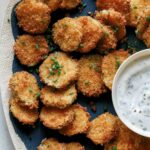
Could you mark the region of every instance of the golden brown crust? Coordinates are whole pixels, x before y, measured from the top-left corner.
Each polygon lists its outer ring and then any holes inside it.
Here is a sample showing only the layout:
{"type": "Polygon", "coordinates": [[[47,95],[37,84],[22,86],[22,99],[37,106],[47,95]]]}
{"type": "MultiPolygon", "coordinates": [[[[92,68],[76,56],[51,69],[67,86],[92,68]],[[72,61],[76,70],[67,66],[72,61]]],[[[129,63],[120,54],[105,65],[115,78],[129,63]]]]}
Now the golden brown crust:
{"type": "Polygon", "coordinates": [[[43,63],[40,67],[39,70],[39,74],[42,81],[49,86],[60,89],[60,88],[64,88],[76,80],[77,80],[78,68],[78,62],[70,57],[66,54],[62,52],[54,52],[56,53],[51,53],[49,56],[43,63]]]}
{"type": "Polygon", "coordinates": [[[142,38],[145,44],[149,49],[150,47],[150,25],[145,31],[142,36],[142,38]]]}
{"type": "Polygon", "coordinates": [[[74,51],[78,49],[80,42],[81,44],[82,34],[83,36],[82,31],[82,29],[80,25],[75,19],[67,17],[66,17],[62,19],[57,21],[53,26],[52,32],[53,34],[53,39],[56,44],[59,45],[60,49],[66,52],[70,52],[74,51]]]}
{"type": "Polygon", "coordinates": [[[99,116],[92,121],[91,120],[91,125],[88,131],[87,136],[90,139],[96,144],[100,144],[102,145],[109,142],[117,135],[118,131],[117,122],[117,118],[111,114],[110,113],[106,113],[104,114],[103,114],[99,116]]]}
{"type": "Polygon", "coordinates": [[[72,136],[77,134],[86,133],[90,125],[89,118],[90,120],[90,115],[86,110],[85,108],[78,104],[76,104],[72,106],[69,108],[73,110],[75,114],[75,118],[73,122],[67,126],[63,128],[60,130],[58,131],[62,134],[68,136],[72,136]]]}
{"type": "Polygon", "coordinates": [[[125,16],[128,23],[129,19],[130,7],[130,0],[97,0],[96,3],[96,7],[100,10],[109,9],[113,9],[119,12],[125,16]]]}
{"type": "Polygon", "coordinates": [[[60,3],[60,8],[63,9],[73,9],[77,7],[81,2],[81,0],[62,0],[61,5],[60,3]]]}
{"type": "Polygon", "coordinates": [[[16,41],[14,45],[14,51],[17,57],[21,63],[21,64],[26,65],[30,67],[30,66],[34,66],[43,60],[45,55],[47,55],[49,51],[48,45],[45,38],[43,37],[45,36],[37,36],[25,35],[21,35],[23,36],[19,36],[16,41]]]}
{"type": "Polygon", "coordinates": [[[105,25],[101,26],[101,27],[104,33],[104,36],[103,37],[99,42],[96,49],[98,51],[96,52],[102,53],[106,51],[106,52],[110,50],[115,49],[117,45],[117,39],[115,35],[115,33],[112,29],[111,27],[105,25]]]}
{"type": "Polygon", "coordinates": [[[72,143],[67,143],[66,146],[66,150],[85,150],[84,145],[83,147],[80,143],[76,142],[70,142],[72,143]]]}
{"type": "Polygon", "coordinates": [[[119,133],[117,137],[109,143],[105,145],[105,150],[111,150],[115,147],[118,150],[138,150],[141,143],[141,136],[138,135],[130,130],[118,119],[118,121],[119,133]]]}
{"type": "Polygon", "coordinates": [[[28,125],[32,125],[37,121],[39,113],[38,115],[38,113],[37,109],[28,109],[28,107],[20,105],[20,104],[17,98],[13,97],[15,98],[11,98],[9,102],[10,104],[10,111],[16,119],[23,124],[28,125]]]}
{"type": "Polygon", "coordinates": [[[75,113],[74,115],[74,111],[69,108],[61,109],[49,107],[43,107],[40,113],[40,120],[43,124],[46,127],[52,129],[61,129],[66,126],[70,124],[74,119],[75,113]]]}
{"type": "Polygon", "coordinates": [[[76,20],[80,23],[83,30],[83,35],[82,40],[79,46],[79,49],[77,51],[82,53],[86,53],[90,51],[95,48],[98,42],[103,36],[103,32],[100,27],[100,23],[96,20],[91,17],[87,16],[81,16],[83,17],[78,17],[76,20]]]}
{"type": "Polygon", "coordinates": [[[18,72],[14,74],[13,75],[10,80],[9,82],[9,86],[12,91],[13,95],[18,98],[18,100],[20,104],[21,105],[29,107],[30,109],[37,108],[38,108],[38,98],[40,94],[40,90],[37,83],[36,78],[31,74],[25,71],[20,71],[22,72],[18,72]]]}
{"type": "Polygon", "coordinates": [[[65,144],[59,142],[54,138],[47,138],[49,139],[44,139],[41,143],[37,148],[37,150],[66,150],[66,148],[65,144]]]}
{"type": "Polygon", "coordinates": [[[17,5],[16,9],[16,13],[18,21],[19,26],[25,31],[32,34],[39,34],[44,33],[47,29],[50,22],[50,11],[49,7],[45,4],[41,2],[37,2],[33,0],[24,0],[26,1],[22,1],[17,5]]]}
{"type": "Polygon", "coordinates": [[[90,97],[97,97],[101,95],[102,93],[106,92],[106,88],[102,79],[101,66],[102,61],[102,57],[100,55],[96,54],[94,55],[90,55],[82,57],[79,61],[79,74],[77,83],[77,87],[80,92],[84,95],[90,97]]]}
{"type": "Polygon", "coordinates": [[[124,38],[126,34],[126,30],[125,26],[126,24],[126,20],[124,16],[119,12],[116,11],[112,9],[107,10],[97,11],[95,12],[95,16],[94,18],[98,20],[103,24],[110,26],[111,26],[111,27],[115,33],[116,36],[118,40],[120,40],[124,38]]]}
{"type": "Polygon", "coordinates": [[[138,19],[141,13],[141,11],[142,13],[144,9],[148,6],[150,6],[150,1],[148,0],[131,0],[130,3],[130,24],[129,25],[133,27],[137,27],[137,25],[138,19]]]}
{"type": "Polygon", "coordinates": [[[128,58],[129,54],[128,51],[125,51],[121,49],[122,50],[114,51],[105,56],[104,57],[102,61],[102,74],[103,80],[105,84],[110,90],[112,89],[112,85],[114,77],[119,67],[123,62],[124,60],[128,58]]]}
{"type": "Polygon", "coordinates": [[[41,92],[41,100],[43,104],[47,106],[56,107],[62,109],[70,105],[76,100],[77,96],[77,91],[74,84],[72,85],[67,87],[67,88],[59,90],[57,90],[47,86],[42,89],[41,92]]]}

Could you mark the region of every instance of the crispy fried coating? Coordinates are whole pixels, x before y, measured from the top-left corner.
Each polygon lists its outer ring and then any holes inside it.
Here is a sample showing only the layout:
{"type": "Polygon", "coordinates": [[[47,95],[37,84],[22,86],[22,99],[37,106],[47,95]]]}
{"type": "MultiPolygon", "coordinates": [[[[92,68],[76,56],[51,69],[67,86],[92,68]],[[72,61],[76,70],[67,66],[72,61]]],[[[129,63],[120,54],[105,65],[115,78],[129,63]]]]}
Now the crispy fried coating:
{"type": "Polygon", "coordinates": [[[96,49],[97,52],[102,53],[106,52],[112,49],[115,49],[117,45],[117,39],[115,35],[115,33],[111,27],[104,25],[100,27],[103,29],[104,34],[103,38],[99,41],[96,49]]]}
{"type": "Polygon", "coordinates": [[[150,6],[146,7],[145,8],[142,12],[141,12],[138,20],[136,33],[138,38],[142,40],[143,40],[147,47],[150,47],[150,6]]]}
{"type": "Polygon", "coordinates": [[[122,50],[114,51],[105,56],[104,57],[102,61],[102,74],[103,80],[105,84],[110,90],[112,89],[112,85],[114,77],[118,69],[123,62],[129,55],[128,51],[125,51],[121,49],[122,50]]]}
{"type": "Polygon", "coordinates": [[[73,9],[77,7],[81,2],[81,0],[62,0],[61,5],[60,3],[60,8],[63,9],[73,9]]]}
{"type": "Polygon", "coordinates": [[[37,150],[66,150],[66,147],[64,143],[62,143],[58,142],[55,138],[47,138],[49,139],[44,139],[38,147],[37,150]]]}
{"type": "Polygon", "coordinates": [[[141,136],[138,135],[130,130],[118,119],[118,121],[119,133],[117,137],[109,143],[105,145],[105,150],[110,150],[114,149],[121,150],[138,150],[139,147],[141,143],[141,136]]]}
{"type": "Polygon", "coordinates": [[[114,9],[114,10],[119,12],[124,15],[128,23],[129,19],[130,7],[130,0],[96,0],[96,6],[99,10],[110,9],[114,9]]]}
{"type": "Polygon", "coordinates": [[[147,6],[150,6],[150,1],[148,0],[131,0],[130,3],[131,7],[130,5],[130,24],[129,25],[133,27],[137,27],[137,24],[139,16],[147,6]]]}
{"type": "Polygon", "coordinates": [[[32,0],[24,0],[19,3],[16,8],[16,13],[18,21],[19,26],[25,31],[32,34],[39,34],[44,33],[47,29],[51,19],[50,15],[50,11],[49,7],[45,4],[41,2],[39,2],[32,0]]]}
{"type": "Polygon", "coordinates": [[[67,86],[72,82],[76,80],[77,80],[78,68],[78,62],[70,57],[66,54],[62,52],[53,52],[55,53],[51,53],[49,56],[43,63],[40,67],[39,70],[39,74],[42,81],[49,86],[59,89],[61,88],[65,88],[67,86]]]}
{"type": "Polygon", "coordinates": [[[77,50],[81,42],[83,34],[82,32],[82,28],[78,22],[74,19],[72,18],[66,17],[62,19],[57,21],[53,26],[52,32],[53,36],[53,41],[54,39],[55,44],[59,45],[60,49],[66,52],[71,52],[77,50]]]}
{"type": "Polygon", "coordinates": [[[116,11],[112,9],[107,10],[97,11],[95,12],[95,16],[94,18],[98,20],[103,24],[110,26],[111,26],[116,35],[117,39],[120,40],[124,38],[126,34],[126,30],[125,26],[126,24],[126,20],[124,16],[119,12],[116,11]]]}
{"type": "Polygon", "coordinates": [[[85,150],[84,145],[83,147],[80,143],[76,142],[73,142],[66,144],[66,150],[85,150]]]}
{"type": "Polygon", "coordinates": [[[45,38],[43,37],[45,36],[37,36],[25,35],[21,35],[23,36],[19,36],[16,41],[14,45],[14,51],[17,57],[21,63],[21,64],[31,67],[29,66],[34,66],[40,62],[44,59],[44,55],[45,56],[48,54],[49,50],[48,45],[45,38]]]}
{"type": "Polygon", "coordinates": [[[28,125],[32,125],[37,121],[39,113],[38,115],[38,113],[37,109],[28,109],[28,107],[20,105],[20,104],[17,98],[13,97],[15,98],[11,98],[9,102],[10,104],[10,111],[16,119],[23,124],[28,125]]]}
{"type": "Polygon", "coordinates": [[[66,126],[70,124],[74,119],[75,115],[74,111],[69,108],[61,109],[49,107],[43,107],[40,113],[40,121],[42,122],[45,127],[52,129],[61,129],[66,126]]]}
{"type": "Polygon", "coordinates": [[[106,88],[102,79],[101,65],[102,61],[102,57],[100,55],[96,54],[94,55],[89,55],[82,57],[79,61],[79,74],[77,83],[77,87],[80,92],[84,95],[90,97],[97,97],[101,95],[102,93],[106,92],[106,88]]]}
{"type": "Polygon", "coordinates": [[[82,17],[78,17],[76,20],[80,23],[82,28],[83,28],[83,35],[82,40],[77,51],[82,53],[86,53],[90,51],[95,48],[98,42],[103,36],[103,32],[101,28],[100,27],[100,23],[96,20],[91,17],[87,16],[80,16],[82,17]]]}
{"type": "Polygon", "coordinates": [[[118,133],[117,118],[111,114],[109,113],[104,113],[93,120],[91,121],[91,125],[88,131],[87,136],[90,139],[96,144],[100,144],[102,145],[109,142],[110,141],[115,137],[118,133]]]}
{"type": "Polygon", "coordinates": [[[43,104],[47,106],[56,107],[62,109],[70,105],[76,100],[77,96],[77,91],[74,84],[72,85],[71,85],[64,89],[58,90],[52,88],[47,86],[42,89],[41,92],[41,100],[43,104]]]}
{"type": "Polygon", "coordinates": [[[141,135],[141,141],[142,139],[140,146],[138,150],[150,150],[150,138],[142,137],[141,135]]]}
{"type": "Polygon", "coordinates": [[[40,90],[37,83],[36,78],[31,74],[25,71],[20,71],[22,72],[18,72],[14,74],[13,75],[10,80],[9,82],[9,86],[12,91],[13,95],[18,98],[18,100],[20,104],[21,105],[29,107],[30,109],[37,108],[38,108],[38,98],[40,94],[40,90]]]}
{"type": "Polygon", "coordinates": [[[89,118],[90,120],[90,115],[86,110],[85,108],[78,104],[76,104],[72,106],[69,108],[73,110],[75,114],[75,118],[72,122],[72,123],[65,127],[58,131],[62,134],[68,136],[72,136],[77,134],[86,133],[90,125],[89,118]]]}

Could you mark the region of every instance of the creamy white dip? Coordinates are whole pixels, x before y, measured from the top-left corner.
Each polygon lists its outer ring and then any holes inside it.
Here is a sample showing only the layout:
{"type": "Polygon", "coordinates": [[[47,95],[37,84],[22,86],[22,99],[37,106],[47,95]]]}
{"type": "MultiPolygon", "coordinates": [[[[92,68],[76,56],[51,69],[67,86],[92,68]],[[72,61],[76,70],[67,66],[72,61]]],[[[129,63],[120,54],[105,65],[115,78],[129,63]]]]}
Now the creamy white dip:
{"type": "Polygon", "coordinates": [[[150,134],[150,52],[149,50],[149,55],[140,57],[134,60],[130,60],[130,63],[124,67],[123,68],[121,72],[121,69],[116,81],[115,92],[115,97],[117,100],[117,106],[115,106],[115,107],[120,114],[120,116],[123,116],[124,120],[125,120],[132,124],[132,126],[139,130],[139,132],[149,132],[150,134]]]}

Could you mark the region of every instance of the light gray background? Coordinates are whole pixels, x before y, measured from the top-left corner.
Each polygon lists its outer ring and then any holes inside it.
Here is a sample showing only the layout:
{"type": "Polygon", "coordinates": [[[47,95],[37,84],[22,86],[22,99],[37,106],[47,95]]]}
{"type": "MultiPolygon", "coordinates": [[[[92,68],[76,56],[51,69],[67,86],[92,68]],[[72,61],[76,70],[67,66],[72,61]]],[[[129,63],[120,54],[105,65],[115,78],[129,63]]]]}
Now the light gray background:
{"type": "MultiPolygon", "coordinates": [[[[3,110],[1,100],[0,103],[0,150],[14,150],[12,144],[12,140],[11,142],[10,136],[8,132],[8,131],[5,120],[3,113],[3,110]]],[[[3,25],[3,20],[5,13],[6,8],[8,4],[9,0],[0,0],[0,31],[1,33],[2,23],[3,25]]],[[[1,48],[0,50],[2,50],[1,48]]]]}

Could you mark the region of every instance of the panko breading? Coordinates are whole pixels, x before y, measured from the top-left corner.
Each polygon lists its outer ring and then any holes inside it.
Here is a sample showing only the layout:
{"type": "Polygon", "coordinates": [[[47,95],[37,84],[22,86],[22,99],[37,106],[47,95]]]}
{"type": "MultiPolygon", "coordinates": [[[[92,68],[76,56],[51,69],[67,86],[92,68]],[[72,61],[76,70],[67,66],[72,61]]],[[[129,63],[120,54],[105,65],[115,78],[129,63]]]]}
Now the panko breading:
{"type": "Polygon", "coordinates": [[[48,54],[49,50],[48,45],[45,38],[43,37],[45,36],[37,36],[25,35],[21,35],[23,36],[19,36],[16,41],[14,45],[14,50],[17,57],[21,63],[21,64],[29,66],[34,66],[40,62],[44,59],[44,55],[45,56],[48,54]]]}
{"type": "Polygon", "coordinates": [[[73,142],[66,144],[66,150],[85,150],[84,145],[83,147],[80,143],[76,142],[73,142]]]}
{"type": "Polygon", "coordinates": [[[96,0],[96,6],[99,10],[110,9],[114,9],[114,10],[119,12],[124,15],[128,23],[129,19],[130,7],[130,0],[96,0]]]}
{"type": "Polygon", "coordinates": [[[150,138],[142,137],[141,135],[142,141],[140,145],[140,148],[137,150],[150,150],[150,138]]]}
{"type": "Polygon", "coordinates": [[[28,125],[32,125],[37,121],[39,113],[38,115],[38,113],[37,109],[29,109],[25,106],[20,105],[20,104],[17,98],[11,98],[9,102],[10,104],[10,111],[16,119],[23,124],[28,125]]]}
{"type": "Polygon", "coordinates": [[[44,33],[47,29],[51,19],[50,15],[50,11],[49,7],[45,4],[41,2],[37,2],[32,0],[24,0],[26,1],[22,1],[17,5],[16,9],[16,13],[18,21],[19,26],[25,31],[32,34],[39,34],[44,33]]]}
{"type": "Polygon", "coordinates": [[[79,61],[79,74],[77,83],[77,87],[80,92],[84,95],[90,97],[97,97],[101,95],[102,93],[106,92],[106,88],[102,79],[101,66],[102,61],[102,57],[100,55],[96,54],[94,55],[90,55],[82,57],[79,61]]]}
{"type": "Polygon", "coordinates": [[[138,20],[136,33],[138,38],[142,40],[143,40],[147,47],[150,47],[150,5],[149,7],[145,7],[145,9],[141,13],[139,17],[139,20],[138,20]]]}
{"type": "Polygon", "coordinates": [[[57,21],[53,26],[52,32],[54,43],[55,41],[55,44],[59,45],[60,49],[66,52],[71,52],[77,50],[81,42],[83,34],[82,32],[82,28],[78,22],[74,19],[72,18],[66,17],[62,19],[57,21]]]}
{"type": "Polygon", "coordinates": [[[64,143],[61,143],[56,140],[57,139],[51,138],[47,138],[49,139],[44,139],[41,143],[37,148],[37,150],[66,150],[66,147],[64,143]]]}
{"type": "Polygon", "coordinates": [[[90,115],[86,110],[85,108],[78,104],[76,104],[70,107],[70,109],[74,111],[75,115],[75,119],[72,122],[72,123],[58,131],[62,134],[68,136],[72,136],[77,134],[86,133],[90,125],[89,118],[90,120],[90,115]]]}
{"type": "Polygon", "coordinates": [[[45,126],[48,128],[53,129],[61,129],[66,126],[70,124],[74,119],[75,115],[74,111],[69,108],[61,109],[49,107],[43,107],[40,113],[40,120],[43,124],[45,126]]]}
{"type": "Polygon", "coordinates": [[[118,126],[116,127],[119,127],[119,133],[117,137],[109,143],[105,145],[105,150],[110,150],[114,149],[121,150],[138,150],[141,143],[141,136],[140,136],[137,134],[128,129],[118,118],[118,126]]]}
{"type": "Polygon", "coordinates": [[[128,25],[135,27],[137,26],[138,19],[140,14],[142,14],[140,13],[144,11],[143,10],[147,7],[145,6],[150,6],[150,1],[148,0],[131,0],[130,5],[131,5],[130,8],[130,24],[128,25]]]}
{"type": "Polygon", "coordinates": [[[60,8],[63,9],[72,9],[77,7],[81,2],[81,0],[62,0],[61,5],[60,3],[60,8]]]}
{"type": "Polygon", "coordinates": [[[110,90],[112,89],[112,85],[114,77],[118,69],[125,59],[127,59],[129,55],[128,51],[120,50],[116,51],[114,51],[105,56],[104,57],[102,61],[102,72],[103,80],[105,84],[110,90]]]}
{"type": "Polygon", "coordinates": [[[103,114],[99,116],[98,117],[91,121],[91,125],[88,131],[87,136],[90,139],[96,144],[100,144],[102,145],[111,141],[118,133],[117,118],[111,114],[110,113],[106,113],[104,114],[103,114]]]}
{"type": "Polygon", "coordinates": [[[47,86],[42,89],[41,92],[41,100],[43,104],[47,106],[56,107],[62,109],[70,105],[76,100],[77,96],[77,89],[76,91],[75,85],[71,85],[64,89],[58,90],[52,88],[47,86]]]}
{"type": "Polygon", "coordinates": [[[115,49],[117,45],[117,39],[115,35],[115,33],[111,27],[103,25],[103,26],[100,27],[103,29],[104,35],[103,37],[98,43],[96,50],[100,53],[106,52],[112,49],[115,49]]]}
{"type": "Polygon", "coordinates": [[[66,54],[62,52],[55,52],[49,55],[49,56],[43,63],[40,67],[39,70],[39,74],[42,81],[49,86],[59,89],[62,88],[64,88],[74,81],[77,80],[78,72],[78,62],[70,57],[66,54]]]}
{"type": "Polygon", "coordinates": [[[126,30],[125,26],[126,24],[126,20],[124,16],[119,12],[116,11],[112,9],[107,10],[97,11],[95,13],[95,19],[99,20],[101,23],[106,25],[111,26],[111,27],[115,33],[118,40],[120,40],[124,38],[126,34],[126,30]]]}
{"type": "Polygon", "coordinates": [[[10,80],[9,82],[9,86],[12,91],[13,95],[18,98],[18,100],[21,105],[29,107],[30,109],[37,108],[38,108],[38,98],[40,94],[40,90],[37,83],[36,78],[31,74],[25,71],[20,71],[22,72],[18,72],[14,74],[13,75],[10,80]]]}
{"type": "Polygon", "coordinates": [[[83,17],[78,17],[76,20],[80,23],[83,30],[83,35],[82,40],[77,51],[81,52],[82,53],[86,53],[90,51],[95,48],[98,42],[103,36],[103,32],[101,28],[100,27],[101,24],[96,20],[91,17],[87,16],[81,16],[83,17]]]}

